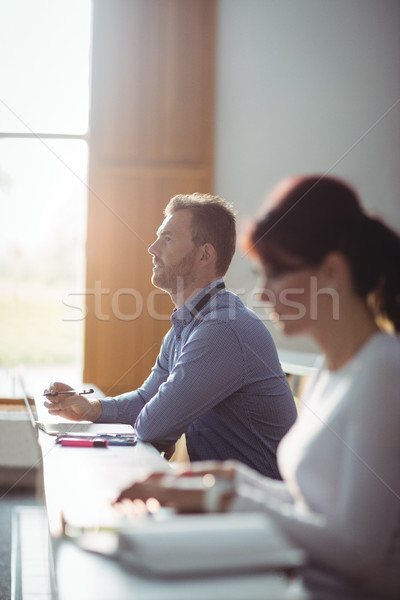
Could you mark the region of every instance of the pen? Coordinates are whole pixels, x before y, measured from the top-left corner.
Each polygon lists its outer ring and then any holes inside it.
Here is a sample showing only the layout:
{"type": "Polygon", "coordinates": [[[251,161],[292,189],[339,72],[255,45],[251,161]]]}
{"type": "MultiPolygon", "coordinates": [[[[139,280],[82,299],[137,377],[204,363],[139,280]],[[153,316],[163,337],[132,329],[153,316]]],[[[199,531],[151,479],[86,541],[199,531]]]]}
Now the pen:
{"type": "Polygon", "coordinates": [[[108,440],[104,440],[98,439],[100,440],[92,439],[93,440],[85,439],[75,439],[69,438],[71,439],[61,439],[61,446],[66,447],[99,447],[106,448],[108,445],[108,440]]]}
{"type": "Polygon", "coordinates": [[[94,391],[91,387],[90,389],[79,392],[75,390],[70,390],[57,392],[53,393],[47,392],[42,395],[44,396],[50,396],[67,395],[71,394],[80,395],[84,395],[94,393],[94,391]]]}

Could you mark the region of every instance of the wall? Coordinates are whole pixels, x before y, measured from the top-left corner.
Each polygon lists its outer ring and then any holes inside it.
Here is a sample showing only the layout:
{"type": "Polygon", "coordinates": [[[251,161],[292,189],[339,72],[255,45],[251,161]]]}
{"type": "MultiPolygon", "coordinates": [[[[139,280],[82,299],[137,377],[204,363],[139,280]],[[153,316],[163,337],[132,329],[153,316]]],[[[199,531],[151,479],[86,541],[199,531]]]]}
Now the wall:
{"type": "MultiPolygon", "coordinates": [[[[254,213],[268,190],[281,178],[295,172],[314,172],[334,174],[348,179],[359,191],[367,207],[381,215],[400,231],[400,207],[399,200],[400,178],[400,3],[396,0],[219,0],[217,63],[217,97],[215,191],[231,201],[239,213],[239,226],[245,216],[254,213]]],[[[227,280],[232,289],[246,289],[246,295],[256,282],[249,263],[237,254],[227,280]]],[[[273,330],[279,344],[285,347],[313,349],[304,339],[293,341],[284,340],[273,330]]]]}
{"type": "Polygon", "coordinates": [[[148,376],[157,356],[162,338],[170,326],[170,316],[173,306],[168,295],[155,290],[151,283],[152,260],[146,248],[155,240],[156,231],[163,219],[163,209],[174,194],[211,190],[213,177],[215,29],[215,0],[137,0],[130,2],[123,0],[95,0],[93,16],[92,67],[87,254],[87,306],[84,380],[95,384],[108,395],[116,395],[138,387],[148,376]]]}

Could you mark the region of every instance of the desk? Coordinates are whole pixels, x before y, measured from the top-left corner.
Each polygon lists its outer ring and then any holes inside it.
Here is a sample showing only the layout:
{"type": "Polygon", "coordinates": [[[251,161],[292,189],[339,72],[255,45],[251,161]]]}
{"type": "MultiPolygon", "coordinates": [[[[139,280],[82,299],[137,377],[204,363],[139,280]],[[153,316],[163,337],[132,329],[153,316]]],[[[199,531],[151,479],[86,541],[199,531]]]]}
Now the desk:
{"type": "Polygon", "coordinates": [[[104,526],[112,526],[116,524],[117,516],[111,506],[111,502],[123,488],[132,483],[135,478],[140,478],[153,471],[170,470],[169,466],[156,449],[149,444],[138,443],[135,447],[113,446],[106,448],[67,448],[55,443],[55,439],[39,431],[39,439],[43,460],[43,477],[46,503],[49,521],[49,529],[53,539],[62,536],[65,523],[74,528],[95,528],[100,523],[104,526]]]}
{"type": "Polygon", "coordinates": [[[171,580],[141,576],[129,570],[113,559],[83,550],[75,541],[68,538],[62,533],[65,522],[75,526],[93,527],[99,522],[112,525],[116,517],[109,501],[115,497],[120,489],[150,471],[170,470],[170,466],[151,445],[139,442],[135,447],[83,448],[68,448],[57,445],[54,439],[41,432],[39,438],[43,459],[44,487],[58,591],[58,600],[193,600],[273,600],[305,600],[305,595],[295,582],[290,583],[282,573],[262,573],[246,575],[207,577],[171,580]]]}

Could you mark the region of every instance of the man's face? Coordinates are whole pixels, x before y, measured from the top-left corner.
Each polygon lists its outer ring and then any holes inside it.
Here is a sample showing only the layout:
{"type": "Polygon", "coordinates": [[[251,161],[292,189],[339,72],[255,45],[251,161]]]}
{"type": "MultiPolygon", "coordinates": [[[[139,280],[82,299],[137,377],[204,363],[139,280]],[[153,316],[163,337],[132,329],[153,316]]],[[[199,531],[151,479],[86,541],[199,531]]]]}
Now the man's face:
{"type": "Polygon", "coordinates": [[[147,249],[153,257],[153,270],[152,281],[153,285],[172,294],[176,294],[191,285],[195,279],[196,259],[199,248],[194,245],[191,232],[191,224],[192,216],[189,210],[182,209],[166,217],[157,232],[157,240],[147,249]]]}

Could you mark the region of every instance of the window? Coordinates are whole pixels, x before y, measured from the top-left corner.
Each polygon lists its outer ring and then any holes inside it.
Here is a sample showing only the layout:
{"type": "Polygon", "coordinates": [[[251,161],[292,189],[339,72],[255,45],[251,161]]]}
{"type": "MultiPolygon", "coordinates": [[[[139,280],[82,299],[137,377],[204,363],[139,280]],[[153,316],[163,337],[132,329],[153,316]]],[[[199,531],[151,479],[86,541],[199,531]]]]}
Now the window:
{"type": "Polygon", "coordinates": [[[87,189],[86,180],[88,148],[89,76],[91,5],[90,0],[1,0],[0,15],[0,198],[2,215],[0,237],[0,396],[14,395],[13,376],[21,365],[28,373],[28,380],[40,381],[54,370],[54,375],[71,382],[82,377],[83,319],[71,320],[65,300],[73,292],[84,298],[85,276],[84,252],[86,232],[87,189]]]}

